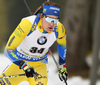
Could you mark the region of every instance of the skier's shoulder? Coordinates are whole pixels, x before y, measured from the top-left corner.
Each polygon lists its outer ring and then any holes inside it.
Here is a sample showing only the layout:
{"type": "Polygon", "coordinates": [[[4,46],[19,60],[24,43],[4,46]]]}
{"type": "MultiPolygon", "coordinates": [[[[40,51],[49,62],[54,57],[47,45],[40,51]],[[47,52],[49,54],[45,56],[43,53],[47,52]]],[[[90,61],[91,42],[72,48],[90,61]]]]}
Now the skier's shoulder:
{"type": "Polygon", "coordinates": [[[61,32],[65,32],[65,30],[64,25],[60,22],[59,21],[57,26],[58,32],[63,33],[61,32]]]}
{"type": "Polygon", "coordinates": [[[31,23],[32,25],[36,17],[36,15],[32,15],[30,16],[29,16],[22,18],[22,20],[25,19],[29,20],[31,23]]]}
{"type": "Polygon", "coordinates": [[[59,21],[57,26],[59,27],[57,28],[60,28],[64,25],[59,21]]]}

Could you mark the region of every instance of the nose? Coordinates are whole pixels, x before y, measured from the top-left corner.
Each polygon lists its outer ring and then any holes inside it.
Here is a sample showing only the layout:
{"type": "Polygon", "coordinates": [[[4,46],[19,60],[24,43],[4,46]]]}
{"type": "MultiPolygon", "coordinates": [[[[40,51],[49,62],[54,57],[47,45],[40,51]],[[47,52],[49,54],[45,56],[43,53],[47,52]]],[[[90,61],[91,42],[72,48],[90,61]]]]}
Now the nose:
{"type": "Polygon", "coordinates": [[[52,27],[54,26],[54,22],[53,20],[50,24],[52,27]]]}

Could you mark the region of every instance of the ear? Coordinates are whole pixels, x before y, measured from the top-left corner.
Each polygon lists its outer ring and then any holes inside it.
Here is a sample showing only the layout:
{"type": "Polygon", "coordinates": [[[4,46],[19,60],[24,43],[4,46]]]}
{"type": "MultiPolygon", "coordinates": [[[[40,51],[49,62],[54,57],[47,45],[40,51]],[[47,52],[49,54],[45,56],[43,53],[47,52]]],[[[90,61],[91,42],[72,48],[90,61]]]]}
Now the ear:
{"type": "Polygon", "coordinates": [[[40,18],[44,18],[42,17],[44,16],[41,12],[40,17],[40,18]]]}

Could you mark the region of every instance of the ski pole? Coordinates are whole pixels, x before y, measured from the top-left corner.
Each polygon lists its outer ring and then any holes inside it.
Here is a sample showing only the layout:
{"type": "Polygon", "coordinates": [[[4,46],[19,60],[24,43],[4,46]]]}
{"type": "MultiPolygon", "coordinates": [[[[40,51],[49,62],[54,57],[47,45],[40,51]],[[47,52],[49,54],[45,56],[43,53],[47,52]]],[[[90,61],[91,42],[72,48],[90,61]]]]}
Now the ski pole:
{"type": "MultiPolygon", "coordinates": [[[[57,67],[57,70],[59,70],[58,64],[54,56],[53,55],[53,54],[49,48],[49,51],[57,67]]],[[[66,80],[64,80],[65,84],[68,85],[66,80]]]]}
{"type": "MultiPolygon", "coordinates": [[[[13,75],[0,77],[0,79],[12,78],[13,77],[25,76],[25,74],[16,74],[18,75],[13,75]]],[[[33,74],[36,81],[36,79],[44,78],[48,78],[45,76],[43,76],[39,74],[38,73],[36,77],[35,74],[33,74]]]]}
{"type": "Polygon", "coordinates": [[[52,53],[50,49],[49,50],[49,51],[56,65],[57,69],[59,69],[58,64],[52,53]]]}
{"type": "Polygon", "coordinates": [[[26,1],[27,0],[24,0],[24,2],[30,14],[33,14],[30,9],[26,1]]]}
{"type": "Polygon", "coordinates": [[[19,74],[15,75],[11,75],[9,76],[0,77],[0,79],[7,78],[17,77],[21,76],[25,76],[25,74],[19,74]]]}

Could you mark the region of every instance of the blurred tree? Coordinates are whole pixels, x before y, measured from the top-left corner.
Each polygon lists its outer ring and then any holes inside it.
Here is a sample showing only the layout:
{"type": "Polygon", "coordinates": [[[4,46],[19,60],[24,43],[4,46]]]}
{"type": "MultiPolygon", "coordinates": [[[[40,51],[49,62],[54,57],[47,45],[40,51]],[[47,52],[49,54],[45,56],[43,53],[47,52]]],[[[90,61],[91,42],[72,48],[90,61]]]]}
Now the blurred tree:
{"type": "Polygon", "coordinates": [[[3,52],[3,48],[5,44],[5,40],[6,38],[5,37],[7,36],[8,28],[8,16],[7,3],[5,0],[0,0],[0,52],[3,52]]]}
{"type": "Polygon", "coordinates": [[[23,1],[24,0],[9,0],[8,5],[9,9],[8,14],[9,18],[8,16],[9,24],[9,29],[8,27],[9,31],[8,33],[9,33],[8,37],[7,38],[6,36],[7,40],[16,27],[20,22],[22,18],[28,16],[29,15],[27,9],[26,10],[25,5],[23,1]]]}
{"type": "Polygon", "coordinates": [[[92,30],[90,26],[91,14],[92,0],[67,0],[66,5],[64,24],[67,32],[67,44],[68,48],[67,46],[68,52],[67,54],[68,58],[66,60],[67,67],[70,73],[71,72],[75,72],[78,71],[76,72],[82,71],[88,68],[88,67],[85,61],[85,57],[87,53],[87,51],[91,49],[91,30],[92,30]]]}
{"type": "Polygon", "coordinates": [[[99,63],[100,49],[100,0],[96,0],[96,6],[94,7],[95,9],[95,16],[93,30],[93,45],[92,49],[93,53],[92,60],[92,66],[90,72],[90,78],[91,82],[90,85],[96,85],[96,82],[98,77],[97,72],[98,74],[97,70],[98,72],[99,63]]]}

